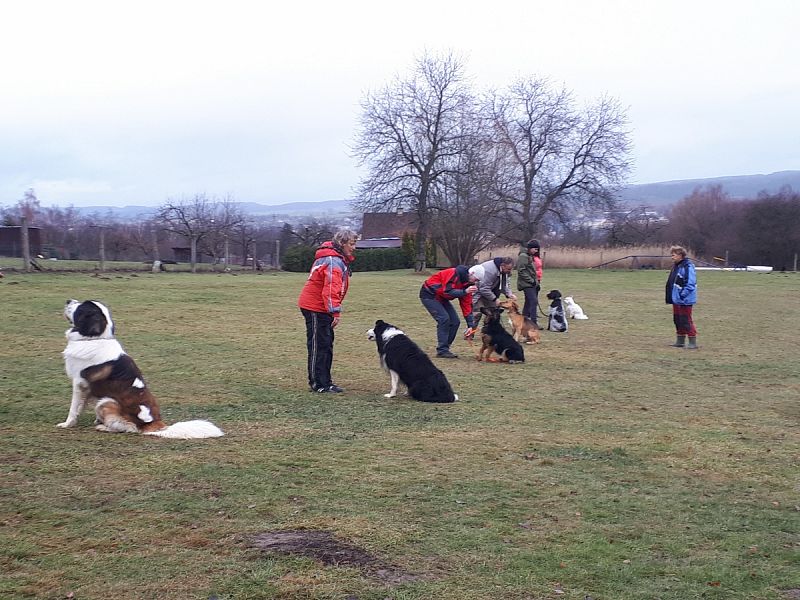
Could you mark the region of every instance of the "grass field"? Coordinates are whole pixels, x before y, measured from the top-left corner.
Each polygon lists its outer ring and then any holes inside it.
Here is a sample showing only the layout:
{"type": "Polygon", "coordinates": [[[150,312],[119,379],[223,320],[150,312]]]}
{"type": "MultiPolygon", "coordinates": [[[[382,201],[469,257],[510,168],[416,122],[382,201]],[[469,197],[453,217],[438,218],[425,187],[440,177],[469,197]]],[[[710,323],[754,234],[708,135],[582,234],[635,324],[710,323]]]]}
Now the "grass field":
{"type": "Polygon", "coordinates": [[[800,275],[700,272],[700,302],[695,310],[700,351],[675,349],[670,309],[663,300],[666,272],[548,270],[544,285],[574,296],[591,320],[572,323],[568,334],[543,333],[541,345],[527,348],[525,365],[475,363],[462,340],[454,348],[462,359],[438,362],[462,399],[453,405],[426,405],[403,398],[383,399],[389,384],[364,333],[378,317],[400,326],[430,353],[435,345],[435,325],[417,300],[421,277],[407,272],[355,274],[337,335],[334,376],[346,395],[315,395],[306,390],[304,323],[295,305],[305,274],[7,274],[0,282],[3,315],[0,326],[0,598],[151,599],[165,600],[290,598],[382,600],[441,599],[784,599],[800,597],[800,427],[800,275]],[[225,438],[185,442],[95,432],[89,410],[72,431],[54,427],[66,417],[70,391],[60,354],[64,346],[62,304],[68,297],[101,299],[112,307],[120,340],[145,373],[168,422],[207,417],[226,431],[225,438]],[[259,548],[285,531],[296,531],[288,554],[259,548]]]}

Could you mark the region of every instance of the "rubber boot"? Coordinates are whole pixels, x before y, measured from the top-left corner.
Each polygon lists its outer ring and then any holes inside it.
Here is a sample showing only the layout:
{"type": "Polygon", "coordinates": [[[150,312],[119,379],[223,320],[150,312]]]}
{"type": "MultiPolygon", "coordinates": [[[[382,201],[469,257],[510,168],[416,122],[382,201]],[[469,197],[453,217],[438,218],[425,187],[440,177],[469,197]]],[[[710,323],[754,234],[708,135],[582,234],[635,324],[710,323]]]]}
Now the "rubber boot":
{"type": "Polygon", "coordinates": [[[678,335],[677,334],[675,343],[671,344],[672,347],[679,347],[683,348],[685,346],[686,336],[684,335],[678,335]]]}
{"type": "Polygon", "coordinates": [[[689,342],[687,346],[685,347],[688,349],[698,349],[698,347],[696,341],[696,336],[689,336],[689,342]]]}

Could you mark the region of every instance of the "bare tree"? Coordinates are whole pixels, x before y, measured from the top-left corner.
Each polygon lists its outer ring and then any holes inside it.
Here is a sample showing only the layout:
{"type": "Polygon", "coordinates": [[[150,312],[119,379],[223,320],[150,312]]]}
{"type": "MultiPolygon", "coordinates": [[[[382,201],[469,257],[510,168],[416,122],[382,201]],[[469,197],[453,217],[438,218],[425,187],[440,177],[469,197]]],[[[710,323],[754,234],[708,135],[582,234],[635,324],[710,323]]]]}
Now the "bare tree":
{"type": "Polygon", "coordinates": [[[625,113],[614,99],[604,97],[582,110],[577,109],[571,94],[563,88],[554,90],[546,79],[528,78],[515,81],[506,92],[490,94],[486,104],[493,140],[505,153],[505,165],[498,180],[497,197],[504,203],[510,223],[504,235],[509,241],[520,242],[536,237],[543,222],[550,216],[566,223],[578,207],[613,207],[615,189],[622,181],[629,168],[630,143],[625,113]]]}
{"type": "Polygon", "coordinates": [[[157,260],[161,257],[159,246],[159,238],[158,233],[160,228],[158,223],[153,218],[148,220],[131,224],[127,228],[127,234],[129,239],[130,247],[136,251],[140,256],[146,259],[157,260]]]}
{"type": "Polygon", "coordinates": [[[241,211],[230,198],[226,196],[223,200],[214,202],[211,207],[211,216],[208,222],[208,231],[199,241],[201,251],[212,257],[213,264],[218,264],[223,256],[227,262],[229,258],[229,247],[230,241],[234,236],[234,228],[244,222],[245,218],[241,211]]]}
{"type": "Polygon", "coordinates": [[[420,271],[426,267],[425,249],[430,227],[430,198],[432,187],[458,162],[451,159],[463,149],[460,123],[470,99],[465,79],[463,63],[451,53],[440,56],[426,54],[417,60],[410,75],[403,79],[399,78],[377,93],[368,93],[362,104],[361,126],[354,153],[368,169],[367,177],[361,182],[356,206],[364,210],[393,210],[402,206],[416,212],[419,224],[416,234],[416,259],[415,270],[420,271]]]}
{"type": "Polygon", "coordinates": [[[660,235],[668,226],[668,220],[659,214],[645,206],[638,206],[628,210],[620,211],[610,219],[609,223],[605,228],[607,232],[607,244],[613,247],[645,245],[659,241],[660,235]]]}
{"type": "Polygon", "coordinates": [[[497,173],[497,156],[492,145],[480,136],[477,128],[478,122],[472,119],[463,123],[464,130],[462,151],[451,159],[459,162],[441,178],[433,188],[431,199],[432,217],[431,229],[436,242],[453,265],[462,264],[471,264],[475,254],[489,245],[495,238],[493,225],[501,207],[492,193],[497,173]]]}
{"type": "Polygon", "coordinates": [[[794,192],[791,187],[785,186],[775,194],[760,193],[758,199],[748,203],[744,203],[737,229],[737,248],[734,255],[738,260],[752,264],[772,265],[776,270],[789,270],[796,269],[800,244],[800,193],[794,192]]]}
{"type": "Polygon", "coordinates": [[[157,208],[155,219],[164,230],[178,235],[190,240],[190,255],[191,271],[196,273],[196,268],[198,244],[203,238],[216,230],[215,218],[216,212],[216,203],[203,194],[198,194],[190,199],[170,200],[157,208]]]}
{"type": "Polygon", "coordinates": [[[18,201],[16,205],[4,209],[0,208],[0,213],[4,225],[19,226],[23,217],[29,226],[40,226],[40,218],[42,215],[42,208],[33,188],[26,190],[22,199],[18,201]]]}
{"type": "Polygon", "coordinates": [[[673,240],[679,241],[693,252],[695,256],[711,259],[719,250],[717,240],[731,237],[731,231],[736,228],[731,218],[735,203],[719,184],[715,186],[697,187],[691,194],[680,201],[670,211],[669,218],[670,222],[668,230],[673,240]]]}
{"type": "Polygon", "coordinates": [[[296,228],[289,228],[292,239],[291,245],[298,244],[310,247],[317,247],[323,242],[332,238],[336,229],[335,225],[325,222],[320,222],[316,219],[312,219],[307,222],[299,224],[296,228]]]}
{"type": "MultiPolygon", "coordinates": [[[[251,249],[259,237],[259,229],[252,219],[246,218],[231,228],[231,240],[235,241],[236,245],[240,248],[241,258],[241,266],[247,266],[247,258],[251,256],[251,249]]],[[[257,258],[253,256],[254,262],[257,258]]]]}

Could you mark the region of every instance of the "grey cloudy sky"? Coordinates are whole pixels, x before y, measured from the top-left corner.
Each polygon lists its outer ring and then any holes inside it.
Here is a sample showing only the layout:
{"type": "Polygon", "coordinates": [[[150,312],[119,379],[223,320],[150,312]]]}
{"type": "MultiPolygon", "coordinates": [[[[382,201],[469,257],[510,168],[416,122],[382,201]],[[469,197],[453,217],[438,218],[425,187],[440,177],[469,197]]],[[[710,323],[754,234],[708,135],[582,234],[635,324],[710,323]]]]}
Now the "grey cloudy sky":
{"type": "Polygon", "coordinates": [[[198,193],[268,204],[350,198],[361,174],[350,152],[364,93],[405,72],[423,51],[451,50],[462,55],[477,88],[503,86],[519,75],[546,76],[586,101],[608,93],[628,108],[634,146],[630,184],[800,169],[800,3],[793,0],[588,0],[475,2],[471,0],[296,2],[140,0],[136,2],[28,0],[4,4],[0,29],[0,205],[14,204],[32,187],[43,205],[153,205],[198,193]]]}

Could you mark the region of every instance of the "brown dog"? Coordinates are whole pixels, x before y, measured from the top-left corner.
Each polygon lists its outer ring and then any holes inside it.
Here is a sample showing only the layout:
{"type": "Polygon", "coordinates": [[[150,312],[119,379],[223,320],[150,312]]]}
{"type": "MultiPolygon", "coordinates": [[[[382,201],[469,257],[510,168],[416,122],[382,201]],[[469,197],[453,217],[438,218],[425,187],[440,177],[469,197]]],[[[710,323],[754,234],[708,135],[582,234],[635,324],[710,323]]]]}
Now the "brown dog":
{"type": "Polygon", "coordinates": [[[512,327],[512,335],[517,342],[524,340],[526,344],[536,344],[540,343],[540,334],[537,325],[527,317],[523,316],[519,310],[519,306],[515,300],[507,299],[498,303],[498,305],[506,310],[512,327]]]}

